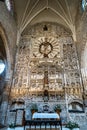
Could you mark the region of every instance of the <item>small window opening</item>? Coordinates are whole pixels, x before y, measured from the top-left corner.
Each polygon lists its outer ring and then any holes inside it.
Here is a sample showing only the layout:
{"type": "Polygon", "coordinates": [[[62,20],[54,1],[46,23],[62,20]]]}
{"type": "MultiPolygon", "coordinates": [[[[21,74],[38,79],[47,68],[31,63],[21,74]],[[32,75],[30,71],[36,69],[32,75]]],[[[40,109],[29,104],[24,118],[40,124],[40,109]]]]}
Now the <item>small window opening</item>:
{"type": "Polygon", "coordinates": [[[0,74],[2,74],[5,68],[5,64],[4,64],[3,60],[0,59],[0,74]]]}

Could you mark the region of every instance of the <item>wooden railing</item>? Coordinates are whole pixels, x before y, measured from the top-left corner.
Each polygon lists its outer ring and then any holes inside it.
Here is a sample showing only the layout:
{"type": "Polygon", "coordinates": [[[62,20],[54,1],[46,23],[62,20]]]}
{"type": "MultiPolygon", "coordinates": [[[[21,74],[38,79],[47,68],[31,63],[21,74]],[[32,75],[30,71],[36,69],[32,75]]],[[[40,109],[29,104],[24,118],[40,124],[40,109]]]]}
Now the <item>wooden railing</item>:
{"type": "Polygon", "coordinates": [[[24,130],[26,130],[26,125],[28,129],[31,130],[33,126],[34,130],[37,130],[37,128],[41,130],[43,129],[43,125],[44,127],[44,129],[47,130],[49,125],[49,129],[52,130],[52,128],[56,130],[57,130],[59,126],[60,130],[62,130],[62,125],[61,120],[25,120],[24,125],[24,130]]]}

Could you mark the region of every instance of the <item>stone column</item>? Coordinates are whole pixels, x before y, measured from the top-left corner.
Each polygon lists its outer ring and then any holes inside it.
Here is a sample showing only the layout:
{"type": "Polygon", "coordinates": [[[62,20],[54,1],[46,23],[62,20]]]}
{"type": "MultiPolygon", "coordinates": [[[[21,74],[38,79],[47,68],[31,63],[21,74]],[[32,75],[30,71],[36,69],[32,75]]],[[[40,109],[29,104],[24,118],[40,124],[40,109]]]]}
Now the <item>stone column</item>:
{"type": "Polygon", "coordinates": [[[1,103],[0,116],[0,123],[4,125],[8,124],[7,123],[6,118],[7,118],[8,106],[10,93],[10,81],[6,81],[5,87],[2,94],[1,103]]]}

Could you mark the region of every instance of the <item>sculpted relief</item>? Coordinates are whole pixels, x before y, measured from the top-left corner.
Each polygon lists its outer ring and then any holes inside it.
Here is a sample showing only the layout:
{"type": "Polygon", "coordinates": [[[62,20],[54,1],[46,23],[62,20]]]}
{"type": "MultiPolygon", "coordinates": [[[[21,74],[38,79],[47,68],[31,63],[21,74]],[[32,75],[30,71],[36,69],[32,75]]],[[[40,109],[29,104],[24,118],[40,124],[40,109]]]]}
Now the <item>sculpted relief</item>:
{"type": "Polygon", "coordinates": [[[40,92],[42,97],[44,95],[44,91],[47,90],[49,94],[49,98],[53,94],[56,98],[60,96],[60,97],[64,98],[66,93],[68,94],[76,97],[76,96],[81,98],[81,92],[82,90],[81,85],[79,68],[77,54],[74,42],[71,36],[70,32],[67,31],[60,26],[55,25],[47,24],[48,30],[43,30],[43,23],[41,26],[41,24],[33,27],[25,31],[22,36],[18,47],[16,59],[15,73],[14,75],[12,91],[11,96],[14,97],[17,95],[18,97],[23,96],[23,97],[35,95],[37,98],[40,92]],[[52,28],[55,27],[54,29],[52,28]]]}

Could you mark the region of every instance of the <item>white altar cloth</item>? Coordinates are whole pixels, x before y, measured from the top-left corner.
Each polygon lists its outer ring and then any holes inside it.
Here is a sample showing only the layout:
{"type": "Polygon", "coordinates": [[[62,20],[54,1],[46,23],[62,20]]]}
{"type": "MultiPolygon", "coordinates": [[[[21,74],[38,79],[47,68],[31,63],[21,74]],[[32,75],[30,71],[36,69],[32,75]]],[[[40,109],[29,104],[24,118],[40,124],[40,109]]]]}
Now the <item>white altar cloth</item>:
{"type": "Polygon", "coordinates": [[[42,119],[59,119],[60,118],[58,114],[56,113],[39,113],[35,112],[32,117],[32,119],[39,119],[37,118],[42,119]]]}

